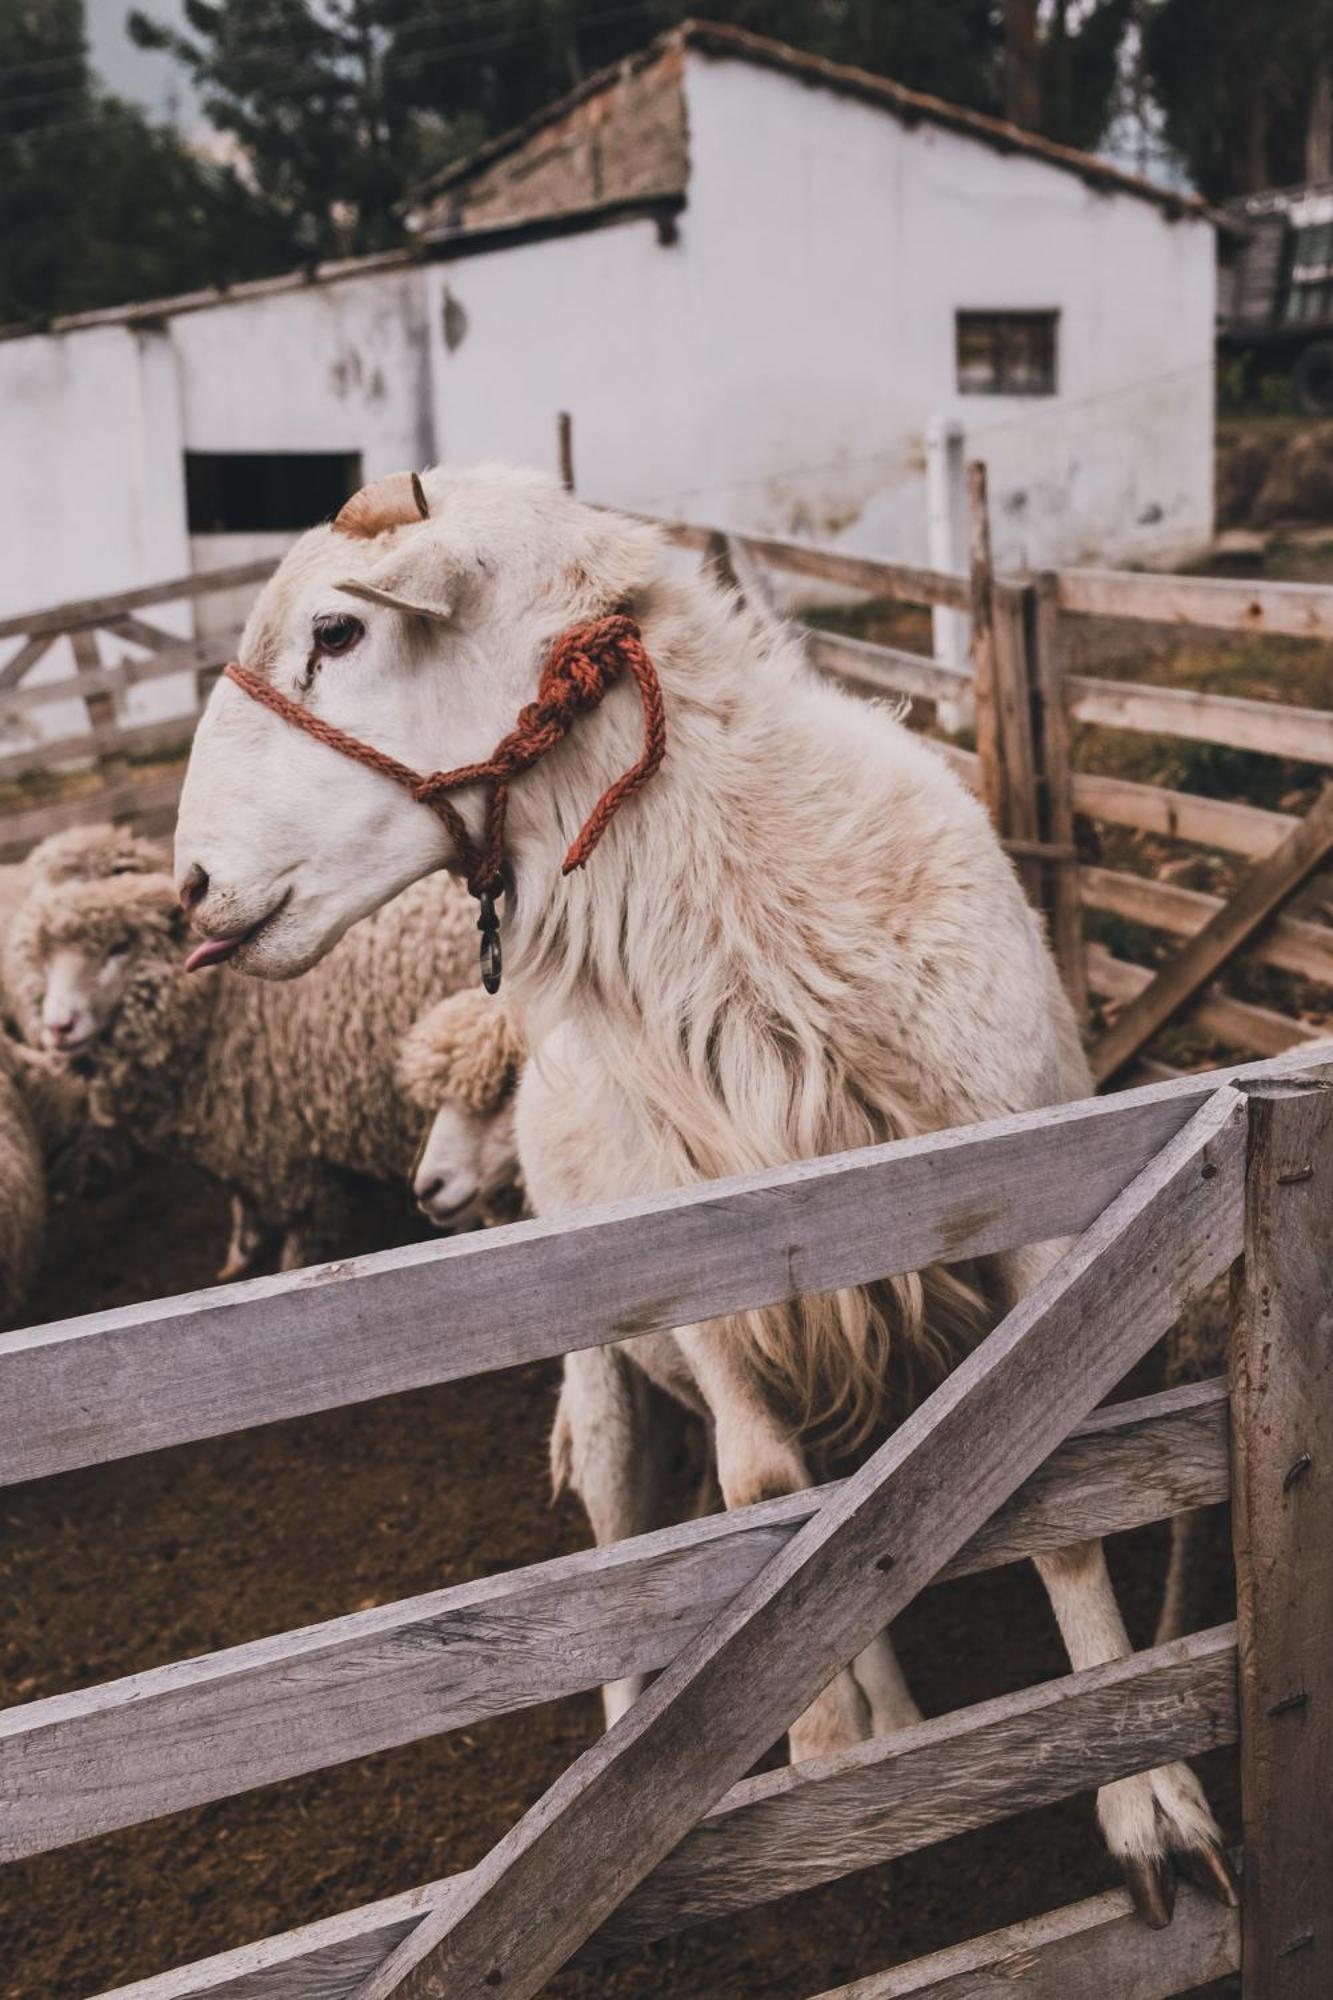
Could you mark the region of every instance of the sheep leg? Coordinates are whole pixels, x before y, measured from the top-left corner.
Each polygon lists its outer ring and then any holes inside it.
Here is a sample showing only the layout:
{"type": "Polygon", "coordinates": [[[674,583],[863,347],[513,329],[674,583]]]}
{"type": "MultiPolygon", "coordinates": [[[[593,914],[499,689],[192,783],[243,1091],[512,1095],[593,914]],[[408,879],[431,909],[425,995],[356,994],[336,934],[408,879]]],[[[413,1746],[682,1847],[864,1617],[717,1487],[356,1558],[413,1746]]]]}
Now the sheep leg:
{"type": "MultiPolygon", "coordinates": [[[[1120,1865],[1139,1916],[1152,1927],[1164,1927],[1172,1919],[1177,1871],[1224,1901],[1235,1904],[1236,1890],[1219,1831],[1197,1777],[1180,1761],[1106,1785],[1098,1792],[1097,1816],[1109,1849],[1120,1865]]],[[[1079,1671],[1129,1656],[1133,1650],[1112,1587],[1101,1542],[1089,1541],[1034,1559],[1049,1598],[1073,1669],[1079,1671]]],[[[1006,1307],[1031,1290],[1059,1260],[1063,1244],[1036,1245],[996,1260],[999,1289],[1006,1307]]]]}
{"type": "MultiPolygon", "coordinates": [[[[650,1531],[664,1522],[666,1475],[674,1436],[670,1424],[659,1421],[665,1413],[643,1374],[613,1347],[567,1354],[551,1442],[552,1483],[557,1494],[567,1485],[581,1498],[598,1546],[650,1531]]],[[[641,1694],[647,1676],[633,1673],[603,1687],[604,1717],[609,1729],[641,1694]]]]}
{"type": "Polygon", "coordinates": [[[1172,1518],[1169,1564],[1154,1642],[1157,1647],[1174,1641],[1197,1627],[1202,1580],[1216,1509],[1198,1509],[1172,1518]]]}
{"type": "MultiPolygon", "coordinates": [[[[710,1412],[714,1429],[718,1476],[725,1505],[730,1510],[808,1488],[812,1483],[803,1454],[777,1417],[737,1349],[737,1343],[724,1322],[679,1329],[676,1336],[710,1412]]],[[[874,1705],[852,1667],[838,1674],[788,1731],[792,1763],[844,1748],[871,1737],[875,1724],[874,1705]]],[[[885,1678],[879,1642],[872,1642],[876,1690],[882,1702],[893,1676],[885,1678]]]]}
{"type": "Polygon", "coordinates": [[[264,1246],[267,1232],[250,1210],[242,1196],[234,1194],[230,1198],[230,1236],[224,1262],[217,1274],[217,1282],[228,1282],[250,1275],[264,1246]]]}

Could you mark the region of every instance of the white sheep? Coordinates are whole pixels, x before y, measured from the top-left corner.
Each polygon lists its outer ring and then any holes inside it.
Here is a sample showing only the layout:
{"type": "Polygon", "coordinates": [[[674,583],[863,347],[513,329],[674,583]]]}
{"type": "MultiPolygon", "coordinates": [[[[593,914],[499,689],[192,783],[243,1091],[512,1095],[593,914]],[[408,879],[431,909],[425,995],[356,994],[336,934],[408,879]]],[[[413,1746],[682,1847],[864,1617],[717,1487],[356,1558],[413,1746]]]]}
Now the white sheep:
{"type": "Polygon", "coordinates": [[[18,1316],[40,1262],[46,1218],[46,1180],[43,1148],[34,1115],[16,1070],[12,1042],[0,1035],[0,1323],[9,1324],[18,1316]]]}
{"type": "Polygon", "coordinates": [[[75,826],[50,836],[32,848],[23,860],[0,869],[0,999],[25,1041],[36,1046],[41,1037],[42,982],[40,968],[33,964],[22,937],[14,937],[14,920],[27,897],[38,889],[63,881],[100,879],[127,874],[161,872],[167,864],[163,848],[128,829],[106,821],[75,826]]]}
{"type": "MultiPolygon", "coordinates": [[[[1073,1019],[1043,936],[985,814],[928,743],[814,675],[791,640],[742,612],[707,580],[678,577],[652,528],[591,508],[532,475],[439,469],[369,487],[337,521],[303,536],[262,593],[244,632],[240,658],[260,686],[419,773],[486,760],[529,703],[559,635],[628,606],[660,678],[665,706],[666,762],[617,815],[585,871],[561,875],[569,843],[607,789],[638,764],[646,742],[638,689],[627,676],[511,789],[506,844],[503,953],[533,1051],[518,1097],[519,1157],[539,1215],[1078,1098],[1092,1088],[1073,1019]]],[[[177,876],[198,930],[247,973],[279,979],[317,962],[346,929],[411,880],[459,860],[450,830],[413,794],[224,679],[213,693],[193,745],[177,826],[177,876]]],[[[895,1357],[933,1362],[922,1284],[910,1278],[764,1309],[568,1357],[562,1412],[571,1469],[600,1540],[626,1532],[655,1508],[634,1387],[640,1373],[711,1421],[723,1498],[733,1507],[809,1484],[808,1441],[822,1432],[858,1433],[882,1413],[895,1357]]],[[[1172,1858],[1180,1854],[1224,1888],[1219,1832],[1193,1773],[1176,1763],[1103,1788],[1098,1813],[1146,1916],[1166,1921],[1172,1858]]],[[[835,1748],[915,1716],[886,1635],[832,1681],[791,1733],[794,1755],[835,1748]]],[[[1038,1559],[1076,1669],[1126,1656],[1131,1649],[1098,1543],[1038,1559]]],[[[995,1259],[990,1281],[1000,1306],[1029,1290],[1059,1257],[1049,1244],[995,1259]]],[[[480,787],[454,798],[473,847],[483,838],[480,787]]]]}
{"type": "Polygon", "coordinates": [[[518,1164],[514,1114],[516,1089],[526,1051],[513,1011],[504,1000],[472,987],[440,1001],[405,1035],[397,1063],[398,1086],[429,1120],[413,1169],[412,1186],[418,1208],[437,1229],[459,1230],[480,1222],[510,1219],[517,1209],[518,1164]]]}
{"type": "Polygon", "coordinates": [[[237,1198],[227,1270],[268,1234],[281,1234],[283,1269],[333,1254],[345,1229],[350,1176],[397,1182],[410,1172],[421,1131],[421,1113],[395,1082],[395,1064],[404,1030],[436,999],[474,975],[477,947],[472,909],[464,893],[445,876],[417,885],[362,926],[310,976],[293,985],[259,986],[212,970],[188,976],[183,969],[185,924],[169,877],[127,874],[92,882],[63,881],[32,892],[13,921],[17,946],[39,973],[47,1046],[80,1059],[93,1122],[127,1134],[147,1152],[188,1159],[213,1174],[237,1198]]]}

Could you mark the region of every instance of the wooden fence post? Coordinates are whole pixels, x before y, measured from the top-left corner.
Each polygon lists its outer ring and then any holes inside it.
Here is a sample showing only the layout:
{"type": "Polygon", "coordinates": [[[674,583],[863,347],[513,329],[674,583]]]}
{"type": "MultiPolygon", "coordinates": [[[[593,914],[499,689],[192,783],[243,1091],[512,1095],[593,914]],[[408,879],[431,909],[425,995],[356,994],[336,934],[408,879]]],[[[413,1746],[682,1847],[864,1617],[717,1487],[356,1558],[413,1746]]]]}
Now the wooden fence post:
{"type": "Polygon", "coordinates": [[[981,794],[999,833],[1006,831],[1005,785],[996,689],[993,572],[985,463],[973,460],[967,467],[971,609],[971,660],[977,748],[981,763],[981,794]]]}
{"type": "Polygon", "coordinates": [[[1235,1285],[1233,1319],[1233,1521],[1238,1593],[1244,1841],[1242,1964],[1244,2000],[1327,2000],[1333,1981],[1333,1088],[1295,1080],[1250,1086],[1244,1270],[1235,1285]]]}
{"type": "Polygon", "coordinates": [[[558,413],[558,449],[560,478],[563,489],[569,493],[575,492],[575,478],[573,448],[573,420],[570,412],[562,411],[558,413]]]}
{"type": "Polygon", "coordinates": [[[1003,772],[1004,822],[1001,831],[1008,843],[1028,899],[1038,908],[1044,905],[1045,876],[1042,819],[1039,796],[1039,761],[1033,723],[1033,696],[1028,634],[1031,587],[1025,584],[995,583],[992,589],[994,636],[994,670],[996,705],[1003,772]]]}
{"type": "MultiPolygon", "coordinates": [[[[127,772],[127,761],[123,751],[115,751],[107,746],[105,739],[115,733],[118,728],[114,695],[102,692],[85,695],[84,704],[91,730],[101,739],[96,752],[96,764],[101,777],[108,783],[123,779],[127,772]]],[[[71,632],[70,640],[77,673],[95,671],[101,664],[96,632],[90,628],[71,632]]]]}
{"type": "Polygon", "coordinates": [[[1037,699],[1038,763],[1043,787],[1043,836],[1050,846],[1047,905],[1053,949],[1069,996],[1081,1024],[1086,1020],[1088,998],[1078,858],[1075,849],[1075,816],[1069,722],[1064,681],[1065,666],[1056,575],[1046,571],[1036,581],[1030,631],[1032,681],[1037,699]]]}

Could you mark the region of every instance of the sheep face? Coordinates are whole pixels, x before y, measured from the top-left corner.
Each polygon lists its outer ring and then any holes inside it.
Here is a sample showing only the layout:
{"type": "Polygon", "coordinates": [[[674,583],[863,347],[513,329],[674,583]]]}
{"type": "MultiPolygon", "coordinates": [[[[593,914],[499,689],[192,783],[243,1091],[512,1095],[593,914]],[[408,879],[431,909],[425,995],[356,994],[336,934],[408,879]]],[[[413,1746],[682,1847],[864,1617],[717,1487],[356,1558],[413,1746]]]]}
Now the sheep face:
{"type": "Polygon", "coordinates": [[[488,1211],[517,1181],[518,1169],[513,1097],[493,1111],[480,1112],[452,1103],[441,1106],[425,1136],[413,1174],[413,1193],[419,1210],[436,1229],[453,1232],[472,1228],[485,1219],[488,1211]]]}
{"type": "MultiPolygon", "coordinates": [[[[655,533],[583,506],[542,478],[495,470],[466,474],[436,469],[422,481],[430,518],[402,519],[375,532],[320,527],[299,541],[261,594],[242,639],[242,663],[337,727],[423,773],[485,759],[535,692],[543,650],[564,627],[622,603],[657,565],[655,533]]],[[[309,737],[223,679],[215,690],[195,738],[181,802],[176,845],[177,885],[205,942],[192,956],[196,965],[227,957],[243,972],[274,978],[297,975],[325,953],[348,928],[422,875],[452,861],[450,840],[438,817],[398,785],[309,737]]],[[[482,796],[476,791],[455,795],[474,838],[480,837],[482,796]]]]}
{"type": "Polygon", "coordinates": [[[81,1050],[105,1034],[130,991],[176,975],[184,924],[165,877],[137,876],[97,882],[57,884],[38,900],[32,953],[41,990],[41,1039],[45,1047],[68,1055],[81,1050]]]}

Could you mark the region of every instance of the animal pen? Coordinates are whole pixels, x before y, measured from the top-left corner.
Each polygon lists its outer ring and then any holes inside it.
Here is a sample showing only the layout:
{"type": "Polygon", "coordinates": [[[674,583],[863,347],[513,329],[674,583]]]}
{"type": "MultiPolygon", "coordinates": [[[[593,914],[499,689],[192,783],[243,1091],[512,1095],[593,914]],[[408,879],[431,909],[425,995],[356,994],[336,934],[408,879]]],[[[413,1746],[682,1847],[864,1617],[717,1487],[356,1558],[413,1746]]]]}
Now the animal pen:
{"type": "MultiPolygon", "coordinates": [[[[1241,1970],[1245,2000],[1315,2000],[1333,1991],[1333,1363],[1333,1050],[1306,1024],[1229,997],[1210,982],[1241,949],[1333,984],[1333,932],[1279,912],[1333,845],[1333,814],[1322,800],[1305,820],[1075,770],[1071,720],[1205,738],[1333,766],[1333,714],[1074,675],[1064,668],[1066,621],[1101,614],[1333,637],[1333,589],[1080,572],[1013,582],[990,574],[982,511],[968,580],[784,542],[676,526],[675,538],[725,563],[757,603],[768,568],[973,614],[972,673],[894,649],[812,632],[812,660],[865,691],[950,700],[975,682],[978,750],[947,752],[987,799],[1031,893],[1045,905],[1065,978],[1126,1002],[1093,1054],[1100,1077],[1121,1077],[1165,1020],[1196,1007],[1222,1037],[1269,1060],[737,1179],[0,1335],[0,1480],[28,1480],[1030,1242],[1076,1238],[1065,1259],[850,1480],[196,1657],[0,1714],[0,1856],[16,1859],[617,1679],[661,1669],[648,1691],[472,1871],[118,1990],[117,2000],[533,1995],[570,1959],[585,1964],[1169,1761],[1240,1742],[1244,1821],[1240,1912],[1183,1889],[1170,1929],[1148,1931],[1118,1890],[858,1981],[818,2000],[977,2000],[996,1992],[1154,2000],[1241,1970]],[[1239,1622],[929,1721],[846,1753],[755,1776],[745,1774],[831,1675],[929,1584],[1166,1518],[1231,1497],[1239,1622]],[[1252,864],[1228,902],[1079,863],[1077,813],[1223,848],[1252,864]],[[1231,1378],[1097,1408],[1200,1290],[1232,1271],[1231,1378]],[[1159,973],[1082,947],[1080,909],[1126,907],[1185,944],[1159,973]]],[[[38,753],[47,762],[93,757],[96,789],[8,820],[8,853],[76,818],[169,814],[177,776],[133,777],[128,759],[146,744],[108,706],[137,675],[219,668],[232,647],[176,640],[139,615],[186,589],[165,585],[0,626],[22,640],[0,706],[76,692],[90,704],[89,731],[38,753]],[[75,676],[38,690],[23,675],[61,632],[75,636],[75,676]],[[101,665],[98,629],[139,650],[137,660],[101,665]]]]}

